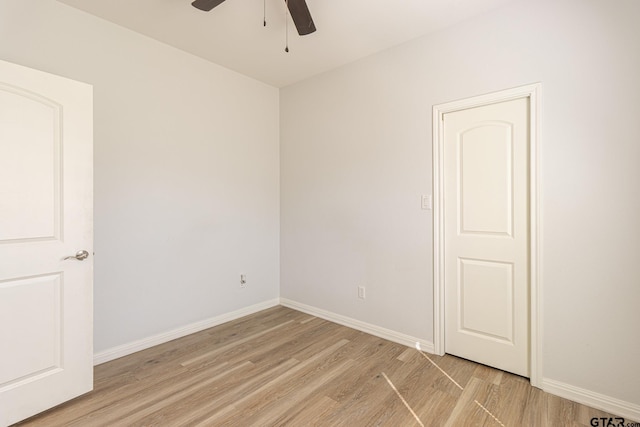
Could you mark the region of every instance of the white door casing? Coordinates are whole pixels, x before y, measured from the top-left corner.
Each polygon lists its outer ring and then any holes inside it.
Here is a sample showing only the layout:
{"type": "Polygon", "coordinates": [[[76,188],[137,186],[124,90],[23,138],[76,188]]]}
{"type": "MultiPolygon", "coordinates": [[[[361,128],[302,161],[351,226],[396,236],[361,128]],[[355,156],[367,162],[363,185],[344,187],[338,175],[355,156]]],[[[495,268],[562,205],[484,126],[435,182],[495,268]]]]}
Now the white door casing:
{"type": "Polygon", "coordinates": [[[93,202],[92,198],[93,132],[92,86],[6,62],[0,61],[0,346],[0,425],[9,425],[91,390],[93,386],[93,202]],[[82,249],[90,255],[82,261],[63,258],[77,254],[82,249]]]}
{"type": "Polygon", "coordinates": [[[434,346],[437,354],[451,353],[529,377],[535,387],[540,377],[540,292],[538,280],[539,240],[537,134],[540,84],[536,84],[445,104],[434,107],[434,346]]]}

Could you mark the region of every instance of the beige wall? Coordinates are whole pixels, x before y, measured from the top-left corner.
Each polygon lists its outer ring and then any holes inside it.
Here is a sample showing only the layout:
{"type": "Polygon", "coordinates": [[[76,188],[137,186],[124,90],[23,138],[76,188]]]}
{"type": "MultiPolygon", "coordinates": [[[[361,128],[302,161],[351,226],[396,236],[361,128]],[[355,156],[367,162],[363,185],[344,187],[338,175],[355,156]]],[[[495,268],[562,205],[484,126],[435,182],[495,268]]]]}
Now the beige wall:
{"type": "Polygon", "coordinates": [[[276,89],[51,0],[1,0],[0,5],[0,58],[5,60],[89,83],[94,86],[95,162],[95,349],[96,353],[279,297],[279,222],[278,93],[276,89]],[[248,288],[239,290],[239,273],[247,273],[248,288]]]}
{"type": "Polygon", "coordinates": [[[636,325],[640,324],[640,275],[637,265],[640,258],[640,125],[638,108],[640,57],[640,3],[634,0],[601,1],[593,0],[541,0],[520,2],[281,90],[281,297],[427,341],[433,341],[432,212],[420,210],[420,195],[432,193],[431,146],[431,117],[432,105],[526,84],[542,81],[543,102],[541,152],[542,218],[542,278],[544,307],[543,374],[545,384],[599,394],[637,411],[640,407],[640,340],[636,325]],[[357,285],[367,286],[367,300],[357,299],[357,285]]]}

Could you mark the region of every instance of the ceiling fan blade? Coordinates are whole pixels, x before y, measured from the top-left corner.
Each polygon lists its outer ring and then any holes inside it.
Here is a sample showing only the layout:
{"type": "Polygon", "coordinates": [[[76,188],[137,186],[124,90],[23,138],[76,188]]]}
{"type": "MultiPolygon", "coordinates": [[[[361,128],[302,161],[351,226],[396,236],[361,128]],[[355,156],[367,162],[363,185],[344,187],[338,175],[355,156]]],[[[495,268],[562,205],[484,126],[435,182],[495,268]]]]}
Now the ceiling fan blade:
{"type": "Polygon", "coordinates": [[[196,0],[191,3],[191,4],[198,9],[202,10],[203,11],[209,11],[220,4],[226,0],[196,0]]]}
{"type": "Polygon", "coordinates": [[[294,22],[299,35],[306,35],[315,32],[316,28],[305,0],[285,0],[287,3],[289,11],[294,22]]]}

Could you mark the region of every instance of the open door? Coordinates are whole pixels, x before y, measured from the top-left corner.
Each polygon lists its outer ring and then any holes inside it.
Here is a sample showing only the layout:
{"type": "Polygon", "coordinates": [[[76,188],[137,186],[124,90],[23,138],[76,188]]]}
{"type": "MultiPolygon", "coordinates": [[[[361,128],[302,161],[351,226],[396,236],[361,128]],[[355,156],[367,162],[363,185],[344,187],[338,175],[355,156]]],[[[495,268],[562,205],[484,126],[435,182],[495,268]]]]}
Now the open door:
{"type": "Polygon", "coordinates": [[[92,86],[6,62],[0,61],[0,380],[0,425],[5,426],[19,421],[91,390],[93,385],[93,284],[92,131],[92,86]]]}

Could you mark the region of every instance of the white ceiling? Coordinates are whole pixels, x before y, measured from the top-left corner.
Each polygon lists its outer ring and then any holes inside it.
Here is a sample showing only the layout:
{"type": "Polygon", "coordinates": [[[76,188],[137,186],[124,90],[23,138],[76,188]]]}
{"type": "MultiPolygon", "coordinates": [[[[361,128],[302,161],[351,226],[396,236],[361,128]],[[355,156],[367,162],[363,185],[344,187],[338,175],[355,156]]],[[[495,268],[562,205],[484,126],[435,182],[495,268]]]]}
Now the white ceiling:
{"type": "Polygon", "coordinates": [[[306,0],[318,31],[307,36],[299,37],[289,16],[289,53],[285,53],[285,19],[286,5],[282,0],[250,0],[228,0],[209,12],[203,12],[191,6],[191,0],[58,0],[64,3],[158,40],[274,86],[282,87],[426,34],[454,24],[513,0],[306,0]],[[267,28],[262,25],[264,6],[267,14],[267,28]]]}

